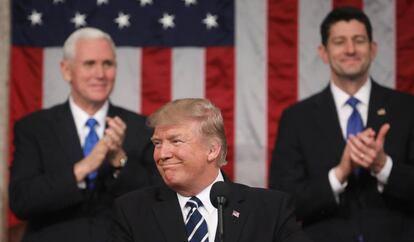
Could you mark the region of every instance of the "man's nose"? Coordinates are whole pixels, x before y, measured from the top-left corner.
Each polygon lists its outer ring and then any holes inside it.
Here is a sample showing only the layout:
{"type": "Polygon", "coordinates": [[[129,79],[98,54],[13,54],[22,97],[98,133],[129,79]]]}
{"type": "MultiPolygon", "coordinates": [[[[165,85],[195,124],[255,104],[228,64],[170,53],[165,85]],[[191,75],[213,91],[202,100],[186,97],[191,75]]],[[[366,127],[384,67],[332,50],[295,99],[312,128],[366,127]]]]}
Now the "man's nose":
{"type": "Polygon", "coordinates": [[[163,160],[164,160],[168,159],[172,157],[172,154],[171,145],[167,144],[162,144],[158,149],[159,154],[159,158],[163,160]]]}
{"type": "Polygon", "coordinates": [[[355,43],[352,41],[348,41],[346,44],[346,52],[350,54],[356,53],[355,52],[355,43]]]}
{"type": "Polygon", "coordinates": [[[103,65],[96,65],[95,68],[95,76],[100,79],[104,77],[105,69],[103,65]]]}

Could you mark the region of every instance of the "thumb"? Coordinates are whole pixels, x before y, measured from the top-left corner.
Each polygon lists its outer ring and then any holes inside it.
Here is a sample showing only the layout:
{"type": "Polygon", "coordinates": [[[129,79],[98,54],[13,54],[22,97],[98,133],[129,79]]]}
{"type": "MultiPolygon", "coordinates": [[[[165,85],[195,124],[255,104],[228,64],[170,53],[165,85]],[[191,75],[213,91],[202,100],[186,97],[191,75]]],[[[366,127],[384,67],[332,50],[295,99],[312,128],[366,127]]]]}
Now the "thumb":
{"type": "Polygon", "coordinates": [[[390,128],[390,126],[387,122],[386,124],[382,125],[378,133],[376,140],[377,145],[381,146],[382,148],[385,140],[385,138],[390,128]]]}

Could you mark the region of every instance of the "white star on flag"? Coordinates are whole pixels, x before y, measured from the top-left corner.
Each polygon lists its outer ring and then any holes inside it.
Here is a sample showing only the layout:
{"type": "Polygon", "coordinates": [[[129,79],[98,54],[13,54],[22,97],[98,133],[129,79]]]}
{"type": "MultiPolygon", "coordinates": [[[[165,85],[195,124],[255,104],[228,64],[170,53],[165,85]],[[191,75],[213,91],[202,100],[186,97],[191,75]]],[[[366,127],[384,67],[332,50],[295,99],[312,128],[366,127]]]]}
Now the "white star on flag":
{"type": "Polygon", "coordinates": [[[140,5],[143,6],[150,5],[154,2],[151,0],[138,0],[140,1],[140,5]]]}
{"type": "Polygon", "coordinates": [[[78,28],[82,26],[85,26],[86,24],[86,14],[81,14],[78,12],[76,12],[74,17],[71,20],[72,23],[74,23],[76,28],[78,28]]]}
{"type": "Polygon", "coordinates": [[[36,24],[41,25],[42,23],[42,13],[35,11],[37,10],[32,10],[32,13],[28,16],[28,20],[32,21],[31,22],[31,25],[38,25],[36,24]]]}
{"type": "Polygon", "coordinates": [[[197,4],[197,0],[184,0],[186,6],[195,5],[197,4]]]}
{"type": "Polygon", "coordinates": [[[173,28],[175,26],[174,21],[175,16],[173,15],[169,15],[168,13],[164,13],[162,18],[160,19],[159,20],[159,21],[163,26],[164,29],[173,28]]]}
{"type": "Polygon", "coordinates": [[[104,4],[108,4],[108,0],[97,0],[97,5],[99,6],[104,4]]]}
{"type": "Polygon", "coordinates": [[[209,13],[207,13],[206,18],[204,18],[202,22],[206,25],[207,29],[212,29],[210,28],[218,27],[217,19],[217,15],[213,15],[209,13]]]}
{"type": "Polygon", "coordinates": [[[113,20],[118,24],[118,28],[121,29],[125,27],[131,26],[130,25],[130,24],[129,20],[130,16],[129,14],[125,14],[121,12],[117,15],[119,16],[115,19],[113,20]]]}

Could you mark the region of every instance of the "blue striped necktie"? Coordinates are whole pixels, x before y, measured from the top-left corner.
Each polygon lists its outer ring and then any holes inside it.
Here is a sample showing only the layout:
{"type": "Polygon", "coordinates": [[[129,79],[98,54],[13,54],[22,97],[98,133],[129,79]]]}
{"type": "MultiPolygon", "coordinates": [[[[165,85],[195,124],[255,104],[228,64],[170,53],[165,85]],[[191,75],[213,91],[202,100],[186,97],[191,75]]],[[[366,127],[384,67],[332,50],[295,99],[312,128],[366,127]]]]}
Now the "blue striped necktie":
{"type": "Polygon", "coordinates": [[[185,223],[188,239],[189,242],[208,242],[208,231],[207,224],[204,218],[199,211],[198,208],[203,206],[202,202],[196,197],[192,197],[186,204],[185,206],[190,208],[190,210],[187,215],[185,223]]]}
{"type": "MultiPolygon", "coordinates": [[[[88,156],[89,155],[96,144],[98,142],[99,138],[95,130],[95,126],[99,123],[93,118],[91,118],[87,120],[86,125],[90,130],[87,136],[86,136],[84,145],[83,149],[84,157],[88,156]]],[[[88,189],[94,189],[97,175],[97,171],[94,171],[88,174],[87,185],[88,189]]]]}

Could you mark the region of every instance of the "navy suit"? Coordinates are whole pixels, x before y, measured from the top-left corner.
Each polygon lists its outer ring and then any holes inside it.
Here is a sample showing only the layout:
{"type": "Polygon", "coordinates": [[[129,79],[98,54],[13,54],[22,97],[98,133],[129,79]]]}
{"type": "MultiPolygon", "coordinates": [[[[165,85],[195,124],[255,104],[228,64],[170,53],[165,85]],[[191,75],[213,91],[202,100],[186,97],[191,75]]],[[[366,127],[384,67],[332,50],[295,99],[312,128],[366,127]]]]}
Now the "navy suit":
{"type": "MultiPolygon", "coordinates": [[[[224,210],[224,227],[225,231],[224,242],[250,242],[254,241],[261,242],[280,242],[284,241],[295,242],[309,242],[300,229],[294,218],[292,204],[285,194],[279,192],[249,187],[229,182],[230,186],[229,204],[224,210]]],[[[116,211],[113,227],[111,231],[110,242],[180,242],[187,241],[187,237],[183,217],[176,193],[166,186],[158,186],[130,193],[117,199],[115,207],[116,211]]],[[[218,236],[216,232],[216,242],[218,236]]]]}
{"type": "Polygon", "coordinates": [[[402,241],[404,237],[411,242],[413,228],[414,182],[414,99],[411,95],[401,93],[381,86],[373,81],[368,112],[367,127],[372,127],[377,133],[382,124],[388,123],[392,126],[387,135],[384,147],[385,151],[393,160],[393,166],[388,181],[382,193],[377,190],[377,179],[365,170],[358,176],[353,175],[349,176],[347,188],[339,197],[340,201],[336,203],[328,178],[328,171],[339,163],[345,146],[345,140],[342,134],[333,97],[329,87],[317,94],[285,110],[280,121],[279,133],[273,153],[269,184],[271,188],[279,189],[290,193],[295,197],[298,219],[302,221],[305,230],[315,241],[324,242],[342,242],[357,241],[357,237],[362,234],[365,242],[381,242],[402,241]]]}
{"type": "Polygon", "coordinates": [[[153,132],[145,126],[146,118],[113,105],[109,105],[108,116],[119,116],[127,125],[126,137],[122,146],[128,157],[128,161],[116,179],[113,175],[115,170],[106,160],[99,169],[96,187],[94,191],[79,189],[73,171],[74,164],[83,158],[82,149],[68,102],[48,109],[34,113],[16,122],[14,139],[15,149],[14,158],[11,169],[10,188],[10,206],[13,212],[21,219],[28,221],[28,226],[23,241],[40,241],[44,242],[69,241],[101,242],[106,239],[110,222],[109,215],[115,198],[126,192],[149,185],[160,180],[152,158],[152,145],[149,139],[153,132]]]}

